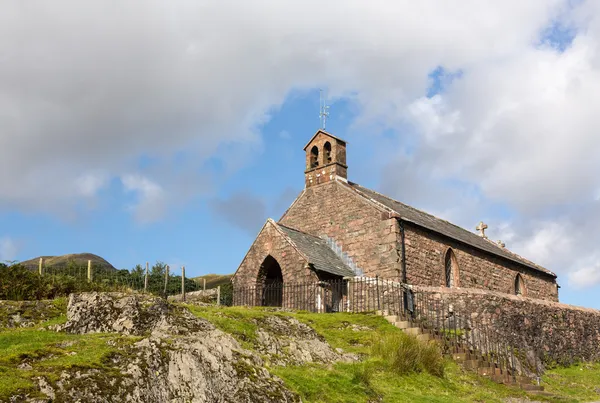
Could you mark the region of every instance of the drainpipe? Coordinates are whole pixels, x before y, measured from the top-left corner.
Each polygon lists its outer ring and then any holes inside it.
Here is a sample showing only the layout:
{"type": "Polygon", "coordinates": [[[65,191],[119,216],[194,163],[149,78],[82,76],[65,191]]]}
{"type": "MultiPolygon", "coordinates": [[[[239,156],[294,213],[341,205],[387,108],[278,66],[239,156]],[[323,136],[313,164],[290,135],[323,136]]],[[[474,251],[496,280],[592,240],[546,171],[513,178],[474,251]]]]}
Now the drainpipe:
{"type": "Polygon", "coordinates": [[[402,265],[402,281],[405,285],[407,282],[406,261],[405,237],[405,233],[404,224],[403,220],[399,219],[400,231],[401,239],[401,243],[402,265]]]}

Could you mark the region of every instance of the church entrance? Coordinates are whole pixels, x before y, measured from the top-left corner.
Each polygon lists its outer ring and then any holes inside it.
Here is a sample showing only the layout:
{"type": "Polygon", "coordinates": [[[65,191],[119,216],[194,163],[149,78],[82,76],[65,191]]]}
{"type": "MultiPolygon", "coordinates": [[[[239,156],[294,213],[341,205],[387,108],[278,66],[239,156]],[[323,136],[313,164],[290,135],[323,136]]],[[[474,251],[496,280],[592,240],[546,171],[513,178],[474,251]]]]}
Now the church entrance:
{"type": "Polygon", "coordinates": [[[260,296],[261,306],[281,307],[283,300],[283,277],[280,265],[279,264],[276,259],[269,255],[265,259],[260,268],[257,281],[257,285],[260,292],[260,296]]]}

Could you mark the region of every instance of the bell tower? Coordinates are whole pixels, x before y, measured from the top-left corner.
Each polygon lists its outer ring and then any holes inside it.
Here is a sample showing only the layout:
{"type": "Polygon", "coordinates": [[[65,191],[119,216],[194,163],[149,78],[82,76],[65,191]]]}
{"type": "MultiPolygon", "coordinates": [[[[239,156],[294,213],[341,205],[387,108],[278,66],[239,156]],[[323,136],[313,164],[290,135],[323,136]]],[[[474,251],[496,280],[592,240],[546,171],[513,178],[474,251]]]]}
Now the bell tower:
{"type": "Polygon", "coordinates": [[[337,178],[347,182],[346,147],[346,142],[322,130],[318,130],[305,147],[306,157],[305,184],[306,188],[331,181],[337,178]]]}

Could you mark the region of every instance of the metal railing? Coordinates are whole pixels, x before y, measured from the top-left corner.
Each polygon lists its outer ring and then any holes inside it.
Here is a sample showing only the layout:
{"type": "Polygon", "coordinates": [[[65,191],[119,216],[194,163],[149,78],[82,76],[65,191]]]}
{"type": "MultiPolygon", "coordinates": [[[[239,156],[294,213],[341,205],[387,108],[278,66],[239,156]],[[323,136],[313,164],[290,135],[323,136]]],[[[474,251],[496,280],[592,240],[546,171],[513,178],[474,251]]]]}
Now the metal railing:
{"type": "Polygon", "coordinates": [[[537,350],[527,358],[526,350],[531,348],[523,345],[521,349],[515,347],[515,339],[509,329],[500,329],[495,325],[492,316],[460,310],[453,304],[444,299],[442,293],[419,290],[396,281],[378,278],[360,277],[297,283],[274,282],[249,286],[233,286],[233,305],[244,306],[266,306],[292,310],[302,310],[320,313],[349,312],[370,312],[381,311],[388,315],[396,315],[402,320],[410,322],[410,327],[420,327],[424,333],[428,333],[441,342],[444,352],[450,354],[462,352],[469,355],[470,359],[484,361],[495,375],[511,378],[514,382],[520,374],[539,378],[542,364],[537,350]]]}

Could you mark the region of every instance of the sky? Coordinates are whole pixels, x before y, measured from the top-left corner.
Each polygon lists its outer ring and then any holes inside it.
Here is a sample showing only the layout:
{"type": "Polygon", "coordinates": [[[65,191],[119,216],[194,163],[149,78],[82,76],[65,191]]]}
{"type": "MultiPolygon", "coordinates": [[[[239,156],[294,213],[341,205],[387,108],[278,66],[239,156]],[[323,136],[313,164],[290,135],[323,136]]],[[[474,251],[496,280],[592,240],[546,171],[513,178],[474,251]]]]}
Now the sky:
{"type": "Polygon", "coordinates": [[[139,1],[6,0],[0,17],[0,261],[26,260],[38,256],[85,252],[96,253],[120,268],[131,268],[139,263],[162,261],[193,274],[234,273],[267,217],[278,219],[303,188],[304,146],[319,127],[319,88],[324,90],[331,108],[326,130],[348,141],[349,179],[472,230],[482,220],[489,224],[489,238],[503,240],[509,249],[558,273],[561,302],[600,308],[600,122],[600,2],[578,0],[434,1],[201,1],[139,1]]]}

